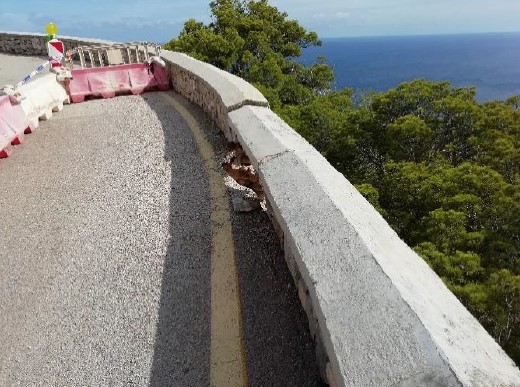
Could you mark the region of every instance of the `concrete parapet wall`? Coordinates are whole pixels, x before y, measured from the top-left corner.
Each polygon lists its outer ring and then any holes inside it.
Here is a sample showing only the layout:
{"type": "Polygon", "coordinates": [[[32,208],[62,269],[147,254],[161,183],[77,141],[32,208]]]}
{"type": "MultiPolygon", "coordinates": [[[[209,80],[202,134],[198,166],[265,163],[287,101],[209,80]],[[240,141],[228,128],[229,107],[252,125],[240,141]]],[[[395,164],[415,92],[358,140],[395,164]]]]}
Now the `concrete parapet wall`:
{"type": "MultiPolygon", "coordinates": [[[[47,51],[45,39],[46,34],[41,34],[17,32],[10,32],[0,31],[0,52],[20,55],[37,56],[47,56],[47,51]]],[[[85,39],[58,35],[59,39],[63,41],[67,50],[84,45],[105,44],[114,42],[94,39],[85,39]]]]}
{"type": "Polygon", "coordinates": [[[502,350],[421,258],[400,239],[380,215],[344,177],[338,172],[310,145],[272,112],[265,108],[245,107],[230,114],[233,130],[258,171],[275,219],[282,232],[287,263],[299,288],[300,299],[309,319],[309,323],[318,345],[323,345],[322,367],[329,370],[328,380],[335,385],[362,386],[400,385],[419,386],[507,386],[520,385],[520,372],[502,350]]]}
{"type": "Polygon", "coordinates": [[[447,288],[440,279],[418,255],[402,241],[381,216],[347,180],[337,171],[308,143],[268,108],[266,101],[251,85],[229,74],[182,54],[167,52],[164,57],[168,64],[175,90],[203,109],[217,124],[229,140],[240,142],[260,176],[274,224],[282,239],[287,264],[294,278],[303,307],[307,314],[311,333],[315,339],[317,355],[323,378],[335,386],[520,386],[520,371],[495,341],[447,288]]]}
{"type": "Polygon", "coordinates": [[[206,63],[201,62],[181,53],[167,51],[163,51],[162,56],[166,61],[172,82],[173,89],[193,103],[201,107],[207,115],[215,121],[217,125],[223,132],[228,140],[237,141],[230,129],[228,113],[246,105],[263,106],[267,107],[268,103],[265,97],[253,86],[241,79],[206,63]]]}

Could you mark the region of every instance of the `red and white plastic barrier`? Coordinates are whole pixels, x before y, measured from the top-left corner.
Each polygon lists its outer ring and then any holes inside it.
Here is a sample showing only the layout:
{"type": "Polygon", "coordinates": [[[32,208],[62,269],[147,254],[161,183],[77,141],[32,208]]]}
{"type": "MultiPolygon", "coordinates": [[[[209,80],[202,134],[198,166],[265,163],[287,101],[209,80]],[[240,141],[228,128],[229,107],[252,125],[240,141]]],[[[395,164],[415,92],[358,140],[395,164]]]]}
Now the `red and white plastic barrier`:
{"type": "Polygon", "coordinates": [[[119,93],[130,92],[135,95],[140,94],[146,90],[154,89],[163,90],[169,90],[169,79],[165,69],[158,65],[146,63],[140,63],[94,68],[88,68],[72,70],[72,79],[68,84],[67,90],[73,103],[84,101],[85,97],[92,96],[100,96],[104,98],[111,98],[119,93]]]}
{"type": "Polygon", "coordinates": [[[12,151],[11,145],[18,145],[24,140],[24,133],[31,133],[34,127],[27,117],[22,108],[21,105],[13,103],[9,97],[10,96],[0,96],[0,158],[8,157],[12,151]]]}
{"type": "Polygon", "coordinates": [[[65,47],[62,41],[55,38],[47,42],[47,47],[48,55],[50,59],[51,68],[62,67],[62,63],[65,51],[65,47]]]}
{"type": "Polygon", "coordinates": [[[55,74],[50,74],[36,79],[30,80],[56,57],[55,64],[55,69],[63,69],[57,65],[62,62],[60,56],[64,49],[63,44],[57,40],[53,44],[49,44],[50,61],[40,66],[13,89],[4,96],[0,96],[0,158],[8,157],[12,151],[11,145],[16,145],[22,142],[25,134],[31,133],[39,124],[39,120],[46,120],[51,118],[53,112],[62,111],[64,103],[81,102],[88,96],[101,96],[105,98],[114,97],[117,93],[130,92],[135,95],[140,94],[146,90],[156,89],[163,91],[169,89],[169,77],[164,65],[159,57],[149,62],[94,68],[77,69],[71,71],[73,79],[70,79],[70,73],[65,74],[59,71],[55,74]],[[57,80],[65,80],[65,86],[57,80]]]}

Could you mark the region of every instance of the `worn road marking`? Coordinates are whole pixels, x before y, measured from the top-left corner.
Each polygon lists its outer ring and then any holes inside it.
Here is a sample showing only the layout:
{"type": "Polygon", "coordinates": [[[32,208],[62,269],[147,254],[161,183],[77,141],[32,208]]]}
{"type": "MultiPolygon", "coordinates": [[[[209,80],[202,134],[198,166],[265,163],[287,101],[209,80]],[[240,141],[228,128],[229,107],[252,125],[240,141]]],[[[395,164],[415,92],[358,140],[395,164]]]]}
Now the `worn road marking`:
{"type": "Polygon", "coordinates": [[[211,256],[211,333],[210,376],[211,386],[218,387],[237,386],[247,386],[247,375],[242,330],[242,317],[239,294],[238,276],[233,235],[231,227],[230,211],[227,192],[217,164],[213,147],[206,137],[199,124],[193,116],[180,102],[178,98],[167,93],[161,93],[175,108],[181,115],[191,130],[199,151],[208,172],[210,190],[211,210],[212,251],[211,256]]]}

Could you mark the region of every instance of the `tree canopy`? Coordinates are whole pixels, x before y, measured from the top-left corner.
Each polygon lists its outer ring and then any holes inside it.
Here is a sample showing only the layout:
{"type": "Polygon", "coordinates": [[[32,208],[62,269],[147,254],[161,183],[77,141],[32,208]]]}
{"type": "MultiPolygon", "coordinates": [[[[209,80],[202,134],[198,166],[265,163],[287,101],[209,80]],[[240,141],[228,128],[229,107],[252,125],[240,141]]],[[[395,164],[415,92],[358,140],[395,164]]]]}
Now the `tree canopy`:
{"type": "Polygon", "coordinates": [[[297,21],[288,19],[288,15],[269,4],[267,0],[253,1],[230,0],[211,1],[212,21],[207,25],[191,19],[186,22],[179,36],[166,44],[165,48],[186,53],[193,57],[211,64],[243,78],[258,87],[266,96],[273,107],[289,104],[295,105],[308,102],[315,93],[330,90],[333,77],[333,70],[322,61],[318,60],[313,66],[307,68],[293,59],[301,56],[303,48],[322,45],[316,33],[306,31],[297,21]]]}
{"type": "Polygon", "coordinates": [[[210,2],[212,20],[208,25],[189,19],[179,36],[168,43],[165,48],[183,52],[241,77],[255,85],[268,99],[272,108],[325,156],[334,167],[344,174],[375,207],[406,242],[418,252],[516,362],[520,364],[520,199],[520,96],[482,104],[475,102],[475,88],[453,88],[449,82],[431,82],[420,79],[407,82],[385,92],[367,94],[355,100],[350,89],[332,90],[333,72],[324,58],[317,58],[314,65],[306,67],[296,61],[306,47],[322,44],[315,33],[306,31],[299,23],[265,1],[222,0],[210,2]]]}

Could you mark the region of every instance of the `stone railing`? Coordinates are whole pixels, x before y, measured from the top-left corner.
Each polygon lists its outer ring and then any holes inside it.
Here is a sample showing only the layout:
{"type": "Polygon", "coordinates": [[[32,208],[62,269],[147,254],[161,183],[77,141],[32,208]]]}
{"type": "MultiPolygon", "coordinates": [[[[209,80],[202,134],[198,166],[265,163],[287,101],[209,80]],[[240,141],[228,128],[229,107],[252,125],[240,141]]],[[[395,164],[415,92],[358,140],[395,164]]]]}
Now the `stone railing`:
{"type": "MultiPolygon", "coordinates": [[[[494,340],[456,298],[423,260],[400,239],[379,214],[340,173],[335,170],[315,149],[269,109],[266,99],[251,85],[239,78],[182,54],[165,51],[162,55],[167,64],[175,91],[203,109],[215,122],[229,141],[238,142],[244,149],[259,174],[267,198],[270,215],[283,243],[286,261],[296,283],[302,305],[308,316],[310,330],[315,340],[317,357],[324,379],[332,386],[520,386],[520,371],[494,340]]],[[[17,46],[9,39],[18,36],[25,42],[19,50],[26,55],[41,55],[40,36],[33,38],[25,34],[0,33],[0,52],[15,52],[17,46]],[[27,42],[36,46],[32,52],[27,42]]]]}

